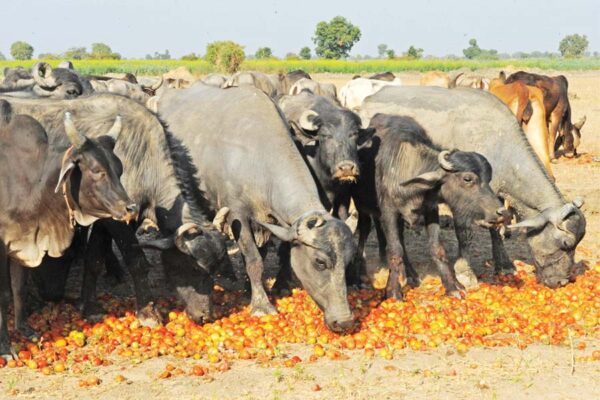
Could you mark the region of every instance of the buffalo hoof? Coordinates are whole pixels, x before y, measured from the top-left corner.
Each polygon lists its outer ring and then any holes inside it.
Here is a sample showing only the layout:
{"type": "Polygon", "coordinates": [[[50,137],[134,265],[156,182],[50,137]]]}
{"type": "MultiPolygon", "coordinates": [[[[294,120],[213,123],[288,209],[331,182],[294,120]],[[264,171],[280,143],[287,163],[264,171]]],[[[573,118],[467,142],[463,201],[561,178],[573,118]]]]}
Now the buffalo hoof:
{"type": "Polygon", "coordinates": [[[23,324],[17,328],[17,331],[23,336],[29,339],[33,339],[33,338],[37,337],[37,333],[26,323],[23,324]]]}
{"type": "Polygon", "coordinates": [[[254,305],[253,303],[251,306],[251,311],[252,309],[251,315],[259,317],[267,315],[273,315],[278,313],[276,309],[271,303],[267,302],[265,303],[254,305]]]}
{"type": "Polygon", "coordinates": [[[455,273],[457,281],[465,288],[469,289],[474,288],[478,286],[478,282],[477,278],[467,263],[463,260],[458,260],[455,266],[455,273]]]}
{"type": "Polygon", "coordinates": [[[82,311],[83,317],[87,320],[91,322],[96,322],[101,321],[106,312],[100,305],[96,303],[91,303],[93,304],[88,304],[83,306],[82,311]]]}
{"type": "Polygon", "coordinates": [[[162,319],[159,313],[152,302],[151,302],[137,312],[137,317],[140,322],[142,326],[144,326],[152,328],[158,325],[162,325],[162,319]]]}

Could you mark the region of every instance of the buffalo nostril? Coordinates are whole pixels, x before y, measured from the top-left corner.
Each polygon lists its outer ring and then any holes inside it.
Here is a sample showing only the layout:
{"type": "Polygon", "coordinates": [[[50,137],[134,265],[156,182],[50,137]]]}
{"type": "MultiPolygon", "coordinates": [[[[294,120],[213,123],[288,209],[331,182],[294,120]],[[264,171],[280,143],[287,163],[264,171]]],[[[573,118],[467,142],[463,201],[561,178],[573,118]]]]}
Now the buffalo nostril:
{"type": "Polygon", "coordinates": [[[344,174],[356,174],[357,170],[357,167],[355,163],[349,162],[344,162],[337,165],[337,169],[344,174]]]}

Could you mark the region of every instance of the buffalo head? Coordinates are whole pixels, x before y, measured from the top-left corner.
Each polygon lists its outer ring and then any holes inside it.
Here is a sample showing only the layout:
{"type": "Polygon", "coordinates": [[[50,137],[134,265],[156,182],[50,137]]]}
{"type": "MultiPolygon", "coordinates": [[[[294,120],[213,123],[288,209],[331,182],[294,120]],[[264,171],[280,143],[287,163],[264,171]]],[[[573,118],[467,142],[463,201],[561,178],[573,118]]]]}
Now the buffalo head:
{"type": "Polygon", "coordinates": [[[315,211],[305,214],[299,218],[290,226],[286,227],[264,223],[260,224],[269,230],[278,238],[291,244],[291,265],[294,272],[310,296],[323,311],[326,324],[331,330],[339,332],[352,328],[356,324],[348,303],[345,276],[345,269],[351,261],[355,252],[351,231],[345,223],[324,212],[315,211]]]}
{"type": "Polygon", "coordinates": [[[552,207],[544,210],[534,217],[509,226],[514,229],[523,229],[527,231],[528,241],[532,250],[538,281],[549,287],[554,288],[566,285],[572,277],[573,271],[571,270],[574,263],[574,255],[576,247],[585,234],[586,223],[585,218],[580,209],[583,204],[583,199],[576,199],[559,207],[552,207]]]}
{"type": "Polygon", "coordinates": [[[118,117],[106,135],[95,139],[88,138],[79,132],[71,118],[70,113],[66,112],[64,120],[65,131],[71,144],[64,156],[55,191],[57,192],[63,188],[64,195],[76,221],[82,225],[88,225],[100,218],[111,218],[128,222],[137,217],[137,207],[129,198],[119,179],[123,171],[122,164],[113,152],[114,146],[122,127],[121,117],[118,117]]]}
{"type": "Polygon", "coordinates": [[[303,112],[297,122],[291,122],[297,137],[306,144],[314,141],[315,151],[315,157],[320,167],[331,180],[339,182],[354,182],[359,178],[360,172],[358,157],[358,148],[364,145],[372,136],[374,132],[373,128],[362,129],[360,121],[357,115],[348,110],[335,109],[335,111],[325,110],[320,114],[313,110],[309,109],[303,112]]]}

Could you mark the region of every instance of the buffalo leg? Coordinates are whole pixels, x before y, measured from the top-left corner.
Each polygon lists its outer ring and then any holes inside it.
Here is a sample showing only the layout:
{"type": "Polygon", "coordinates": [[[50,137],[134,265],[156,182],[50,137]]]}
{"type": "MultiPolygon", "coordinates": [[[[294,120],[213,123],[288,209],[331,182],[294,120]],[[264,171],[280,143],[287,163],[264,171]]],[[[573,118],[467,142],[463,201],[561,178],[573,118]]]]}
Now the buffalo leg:
{"type": "Polygon", "coordinates": [[[473,243],[473,232],[471,227],[468,223],[455,219],[454,221],[455,231],[458,241],[458,257],[454,268],[458,281],[467,288],[477,286],[478,283],[477,278],[473,272],[471,266],[471,247],[473,243]]]}
{"type": "Polygon", "coordinates": [[[138,313],[138,318],[148,325],[152,325],[161,321],[160,315],[154,307],[152,293],[149,286],[147,273],[149,265],[141,248],[140,248],[133,228],[120,222],[107,220],[102,222],[105,226],[112,237],[123,256],[126,265],[132,277],[134,285],[138,313]]]}
{"type": "Polygon", "coordinates": [[[8,331],[8,325],[7,321],[8,315],[8,309],[10,301],[10,279],[9,266],[6,249],[4,243],[0,240],[0,356],[11,355],[10,341],[8,331]]]}
{"type": "Polygon", "coordinates": [[[106,276],[110,278],[114,279],[115,283],[120,283],[124,281],[124,276],[125,276],[123,268],[121,266],[117,257],[112,249],[112,240],[108,246],[108,250],[105,258],[106,276]]]}
{"type": "Polygon", "coordinates": [[[280,295],[284,295],[291,292],[293,278],[292,277],[292,271],[290,263],[290,244],[286,242],[280,242],[278,249],[278,256],[280,267],[274,284],[271,291],[280,295]]]}
{"type": "Polygon", "coordinates": [[[35,336],[35,332],[29,327],[26,321],[27,315],[26,308],[27,286],[26,286],[28,275],[28,270],[24,267],[14,261],[10,261],[10,269],[11,287],[13,295],[14,312],[15,320],[15,329],[20,332],[23,336],[30,337],[35,336]]]}
{"type": "Polygon", "coordinates": [[[378,218],[374,218],[374,224],[377,236],[379,253],[380,261],[385,263],[387,250],[386,251],[387,245],[387,241],[380,221],[378,218]]]}
{"type": "Polygon", "coordinates": [[[385,235],[388,241],[388,247],[387,262],[390,272],[386,288],[386,297],[401,300],[403,299],[402,287],[407,284],[406,272],[403,259],[404,251],[399,234],[398,227],[397,215],[395,211],[390,211],[391,207],[382,206],[382,227],[385,235]]]}
{"type": "Polygon", "coordinates": [[[440,241],[440,235],[439,214],[437,205],[434,207],[428,207],[425,211],[425,221],[429,244],[430,254],[438,270],[447,295],[458,297],[460,297],[460,291],[464,291],[464,287],[457,281],[453,268],[449,264],[445,249],[440,241]]]}
{"type": "Polygon", "coordinates": [[[417,273],[409,259],[407,254],[406,249],[404,238],[404,221],[400,218],[398,218],[398,233],[403,250],[404,248],[403,255],[403,260],[407,276],[408,283],[413,287],[418,287],[420,284],[420,279],[417,273]]]}
{"type": "Polygon", "coordinates": [[[493,229],[489,229],[492,243],[492,253],[494,261],[496,273],[510,274],[514,274],[515,268],[510,259],[507,253],[505,248],[504,243],[497,230],[493,229]]]}
{"type": "Polygon", "coordinates": [[[238,245],[244,258],[246,269],[250,280],[251,288],[251,303],[252,315],[258,316],[277,313],[275,307],[270,303],[263,285],[262,280],[264,269],[264,265],[262,257],[258,248],[254,240],[254,236],[249,221],[244,218],[239,220],[239,224],[233,224],[234,235],[238,240],[238,245]]]}
{"type": "Polygon", "coordinates": [[[104,311],[97,302],[97,281],[102,271],[105,264],[107,252],[111,252],[111,247],[112,239],[106,230],[104,225],[98,223],[92,226],[84,261],[84,270],[81,296],[82,308],[82,313],[85,318],[96,319],[100,318],[104,311]]]}

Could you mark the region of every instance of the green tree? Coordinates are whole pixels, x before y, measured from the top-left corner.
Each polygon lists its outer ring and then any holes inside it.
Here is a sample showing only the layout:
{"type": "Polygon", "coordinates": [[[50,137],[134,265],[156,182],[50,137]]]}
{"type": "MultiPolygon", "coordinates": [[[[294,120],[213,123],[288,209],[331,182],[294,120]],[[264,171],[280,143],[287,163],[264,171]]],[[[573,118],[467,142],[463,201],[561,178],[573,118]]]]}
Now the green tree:
{"type": "Polygon", "coordinates": [[[85,47],[72,47],[63,53],[63,54],[62,58],[70,60],[80,60],[85,59],[90,57],[85,47]]]}
{"type": "Polygon", "coordinates": [[[389,59],[394,59],[395,57],[395,51],[392,49],[387,49],[386,52],[386,57],[389,59]]]}
{"type": "Polygon", "coordinates": [[[463,53],[465,57],[469,59],[473,59],[478,58],[481,54],[482,50],[481,49],[477,44],[477,40],[473,38],[469,40],[469,47],[465,49],[463,49],[463,53]]]}
{"type": "Polygon", "coordinates": [[[219,41],[207,44],[205,60],[220,70],[229,73],[233,73],[237,71],[245,58],[244,50],[242,46],[232,41],[219,41]]]}
{"type": "Polygon", "coordinates": [[[17,41],[12,44],[10,50],[12,57],[16,60],[27,60],[31,59],[33,55],[34,49],[29,43],[22,41],[17,41]]]}
{"type": "Polygon", "coordinates": [[[181,57],[181,60],[190,61],[195,61],[199,59],[200,58],[196,53],[192,52],[193,53],[190,53],[181,57]]]}
{"type": "Polygon", "coordinates": [[[272,52],[272,50],[268,47],[259,47],[255,53],[255,58],[258,59],[268,59],[273,57],[272,52]]]}
{"type": "Polygon", "coordinates": [[[306,60],[310,60],[312,56],[310,48],[307,46],[306,46],[302,48],[299,53],[299,57],[306,60]]]}
{"type": "Polygon", "coordinates": [[[91,46],[91,52],[90,57],[93,59],[119,59],[121,58],[120,54],[113,52],[111,48],[107,45],[103,43],[93,43],[91,46]]]}
{"type": "Polygon", "coordinates": [[[406,56],[413,59],[421,59],[424,51],[422,48],[415,48],[415,47],[411,45],[407,51],[406,56]]]}
{"type": "Polygon", "coordinates": [[[563,57],[582,57],[587,49],[589,44],[589,42],[586,35],[573,34],[565,36],[560,42],[559,45],[559,50],[563,57]]]}
{"type": "Polygon", "coordinates": [[[317,24],[315,35],[312,39],[316,46],[316,54],[320,57],[328,59],[334,59],[347,58],[354,44],[359,41],[361,34],[360,29],[341,16],[336,16],[329,22],[322,21],[317,24]]]}
{"type": "Polygon", "coordinates": [[[388,45],[386,44],[380,44],[377,46],[378,56],[379,58],[383,58],[387,55],[388,45]]]}

